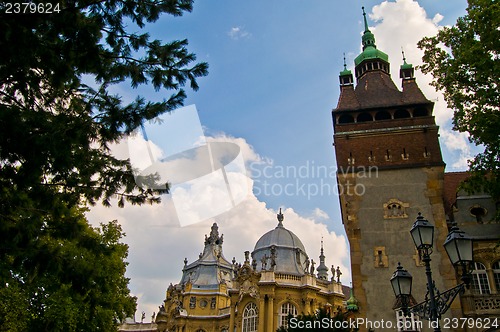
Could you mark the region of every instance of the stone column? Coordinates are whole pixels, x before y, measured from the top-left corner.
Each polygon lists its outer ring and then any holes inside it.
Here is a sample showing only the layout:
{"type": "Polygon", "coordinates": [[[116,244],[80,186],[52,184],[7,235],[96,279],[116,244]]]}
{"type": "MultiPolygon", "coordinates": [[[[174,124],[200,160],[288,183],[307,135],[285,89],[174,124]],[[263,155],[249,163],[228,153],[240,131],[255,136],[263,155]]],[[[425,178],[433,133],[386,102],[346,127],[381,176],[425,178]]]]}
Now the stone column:
{"type": "Polygon", "coordinates": [[[274,301],[273,297],[269,296],[268,300],[267,315],[267,327],[266,331],[275,331],[274,327],[273,329],[274,321],[274,317],[273,313],[274,309],[274,301]]]}
{"type": "Polygon", "coordinates": [[[486,267],[486,271],[489,282],[490,288],[490,293],[493,294],[498,294],[500,290],[496,289],[494,274],[492,267],[490,265],[486,267]]]}
{"type": "Polygon", "coordinates": [[[306,297],[304,299],[303,297],[304,304],[305,302],[304,307],[304,314],[308,315],[309,313],[310,315],[310,299],[306,297]]]}
{"type": "Polygon", "coordinates": [[[232,303],[230,307],[230,316],[229,327],[229,331],[232,332],[234,331],[235,311],[235,306],[237,305],[232,303]]]}
{"type": "Polygon", "coordinates": [[[265,329],[265,299],[264,295],[261,294],[259,302],[258,322],[258,332],[266,332],[265,329]]]}

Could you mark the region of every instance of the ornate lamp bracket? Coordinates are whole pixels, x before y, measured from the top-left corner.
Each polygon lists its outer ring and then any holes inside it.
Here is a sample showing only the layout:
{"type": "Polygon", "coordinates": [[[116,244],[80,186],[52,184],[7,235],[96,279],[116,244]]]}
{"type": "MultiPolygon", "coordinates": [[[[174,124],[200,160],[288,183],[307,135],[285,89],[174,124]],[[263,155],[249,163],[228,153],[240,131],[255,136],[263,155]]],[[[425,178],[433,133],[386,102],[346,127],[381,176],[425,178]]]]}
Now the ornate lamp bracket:
{"type": "Polygon", "coordinates": [[[430,299],[427,299],[426,295],[426,300],[409,308],[408,308],[410,312],[415,314],[421,318],[428,320],[432,320],[439,319],[441,315],[445,313],[448,309],[455,298],[460,293],[464,290],[465,285],[466,284],[462,283],[448,290],[443,293],[436,292],[437,295],[434,298],[435,302],[437,306],[437,312],[439,317],[431,317],[431,312],[430,299]]]}

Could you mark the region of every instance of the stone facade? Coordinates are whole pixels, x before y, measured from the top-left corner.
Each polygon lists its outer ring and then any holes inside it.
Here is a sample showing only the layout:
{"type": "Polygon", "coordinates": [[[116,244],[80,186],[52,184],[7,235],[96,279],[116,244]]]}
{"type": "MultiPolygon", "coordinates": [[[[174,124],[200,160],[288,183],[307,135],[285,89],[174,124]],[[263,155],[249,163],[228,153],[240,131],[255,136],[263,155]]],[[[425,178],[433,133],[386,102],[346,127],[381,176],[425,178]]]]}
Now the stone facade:
{"type": "MultiPolygon", "coordinates": [[[[433,103],[426,99],[416,83],[413,67],[405,61],[400,68],[402,90],[397,89],[390,76],[390,65],[386,54],[376,49],[375,39],[368,27],[365,15],[365,31],[363,35],[363,52],[355,60],[356,86],[352,74],[345,66],[340,75],[340,94],[337,106],[332,112],[335,151],[338,170],[337,174],[342,220],[350,245],[353,290],[359,302],[358,317],[377,322],[405,319],[398,311],[400,304],[396,303],[389,280],[399,262],[413,275],[413,304],[425,300],[427,283],[421,258],[414,245],[409,232],[419,212],[435,226],[434,243],[431,266],[436,287],[442,291],[452,288],[458,283],[455,272],[442,245],[454,220],[458,222],[458,226],[475,238],[474,253],[478,261],[484,261],[483,266],[491,284],[496,277],[500,281],[500,270],[495,278],[495,268],[500,260],[499,253],[494,248],[500,237],[499,223],[495,218],[497,207],[491,197],[480,195],[457,196],[457,188],[463,176],[446,176],[438,139],[438,127],[433,116],[433,103]]],[[[454,300],[444,319],[500,315],[498,289],[489,285],[489,294],[472,294],[468,289],[461,297],[461,301],[454,300]]],[[[432,330],[426,322],[422,327],[410,330],[432,330]]],[[[361,326],[361,331],[370,330],[365,326],[361,326]]]]}

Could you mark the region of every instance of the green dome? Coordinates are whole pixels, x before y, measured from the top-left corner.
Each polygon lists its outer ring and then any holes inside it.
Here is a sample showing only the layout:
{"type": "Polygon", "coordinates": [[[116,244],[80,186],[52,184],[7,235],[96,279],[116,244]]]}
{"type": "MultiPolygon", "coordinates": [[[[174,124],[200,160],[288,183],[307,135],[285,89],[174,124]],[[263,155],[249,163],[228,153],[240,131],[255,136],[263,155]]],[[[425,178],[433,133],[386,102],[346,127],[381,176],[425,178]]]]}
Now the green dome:
{"type": "Polygon", "coordinates": [[[404,62],[400,67],[400,69],[404,70],[405,69],[411,69],[413,68],[412,64],[405,63],[407,62],[405,60],[404,62]]]}
{"type": "Polygon", "coordinates": [[[388,55],[385,53],[379,50],[374,46],[367,46],[361,54],[356,57],[354,61],[356,66],[357,66],[366,60],[379,59],[383,60],[388,63],[388,55]]]}

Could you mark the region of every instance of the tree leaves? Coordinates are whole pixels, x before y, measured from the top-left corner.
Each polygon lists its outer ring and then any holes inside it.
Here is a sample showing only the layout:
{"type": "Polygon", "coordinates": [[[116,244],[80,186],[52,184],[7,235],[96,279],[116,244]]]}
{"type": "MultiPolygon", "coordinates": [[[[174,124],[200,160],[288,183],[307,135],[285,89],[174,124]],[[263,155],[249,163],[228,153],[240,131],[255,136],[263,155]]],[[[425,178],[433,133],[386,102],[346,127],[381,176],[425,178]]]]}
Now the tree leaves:
{"type": "Polygon", "coordinates": [[[445,27],[434,37],[427,37],[419,42],[419,48],[424,50],[422,71],[433,75],[434,79],[432,85],[438,90],[442,91],[450,109],[454,110],[453,122],[455,130],[469,133],[471,141],[478,145],[484,146],[484,152],[478,154],[469,165],[473,175],[466,186],[471,190],[484,190],[490,194],[496,199],[500,198],[500,119],[500,96],[499,92],[500,76],[500,2],[489,0],[469,0],[467,15],[458,19],[456,24],[451,27],[445,27]]]}

